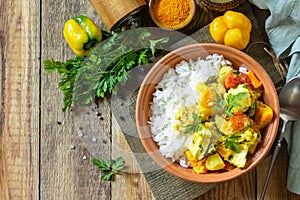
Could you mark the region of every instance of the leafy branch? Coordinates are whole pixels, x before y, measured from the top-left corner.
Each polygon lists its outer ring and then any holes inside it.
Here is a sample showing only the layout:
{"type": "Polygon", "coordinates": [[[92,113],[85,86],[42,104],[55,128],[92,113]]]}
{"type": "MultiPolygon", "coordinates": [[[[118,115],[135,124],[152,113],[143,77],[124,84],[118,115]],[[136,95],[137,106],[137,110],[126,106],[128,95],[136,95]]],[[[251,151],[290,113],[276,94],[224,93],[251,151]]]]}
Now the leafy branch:
{"type": "Polygon", "coordinates": [[[229,94],[228,93],[226,100],[227,104],[226,111],[225,111],[228,116],[230,117],[234,116],[233,115],[231,111],[234,107],[240,106],[241,105],[237,102],[239,101],[243,99],[243,98],[246,94],[246,92],[241,92],[235,95],[229,94]]]}
{"type": "Polygon", "coordinates": [[[101,44],[92,51],[88,58],[87,57],[78,73],[75,85],[73,90],[75,103],[78,104],[87,104],[93,101],[95,96],[103,98],[107,92],[111,93],[115,93],[115,87],[118,82],[124,83],[128,78],[128,71],[137,65],[147,64],[150,58],[154,56],[158,49],[160,49],[160,45],[168,42],[169,38],[162,38],[155,40],[150,40],[151,33],[145,29],[135,29],[122,33],[113,35],[108,41],[101,44]]]}
{"type": "Polygon", "coordinates": [[[118,174],[124,168],[125,164],[125,162],[123,158],[121,157],[119,157],[115,160],[111,161],[107,159],[97,159],[95,158],[91,160],[93,164],[97,166],[98,167],[97,169],[104,172],[105,173],[101,176],[101,180],[107,181],[111,180],[112,176],[118,174]]]}
{"type": "Polygon", "coordinates": [[[238,102],[243,99],[243,98],[246,94],[246,92],[241,92],[235,95],[229,94],[228,94],[226,98],[226,102],[221,96],[222,95],[216,94],[216,98],[214,101],[215,105],[213,106],[213,110],[217,110],[217,111],[221,110],[225,110],[226,115],[230,117],[234,116],[233,115],[232,112],[231,112],[234,107],[240,106],[240,104],[238,102]]]}
{"type": "Polygon", "coordinates": [[[128,71],[134,67],[139,65],[148,64],[150,58],[154,56],[161,49],[163,44],[168,44],[169,37],[167,37],[156,39],[150,39],[151,34],[148,30],[141,28],[128,31],[112,34],[105,32],[105,38],[109,38],[96,47],[93,50],[88,57],[81,57],[77,56],[73,59],[70,59],[65,62],[57,61],[50,59],[44,61],[45,71],[51,73],[57,71],[61,79],[59,83],[59,87],[64,95],[64,103],[63,112],[71,108],[72,104],[87,104],[93,101],[97,97],[103,98],[106,93],[114,93],[116,90],[116,85],[118,82],[123,83],[128,79],[128,71]]]}
{"type": "Polygon", "coordinates": [[[85,58],[83,57],[77,56],[73,59],[70,59],[65,62],[57,61],[50,59],[44,61],[44,66],[45,70],[47,73],[51,73],[55,71],[61,76],[60,82],[58,83],[58,87],[60,88],[64,95],[64,106],[62,110],[64,112],[71,107],[72,103],[72,93],[77,74],[85,58]]]}

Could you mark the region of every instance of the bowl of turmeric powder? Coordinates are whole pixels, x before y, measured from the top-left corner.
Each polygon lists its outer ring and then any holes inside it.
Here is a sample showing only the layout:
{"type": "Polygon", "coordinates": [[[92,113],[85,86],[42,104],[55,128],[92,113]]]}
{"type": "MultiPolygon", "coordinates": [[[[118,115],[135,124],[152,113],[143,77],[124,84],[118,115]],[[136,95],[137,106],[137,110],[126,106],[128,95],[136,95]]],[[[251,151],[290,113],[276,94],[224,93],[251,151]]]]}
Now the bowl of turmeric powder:
{"type": "Polygon", "coordinates": [[[155,24],[161,28],[165,29],[174,30],[178,30],[183,29],[189,25],[192,21],[196,11],[196,4],[194,0],[176,0],[178,1],[170,0],[150,0],[149,5],[149,12],[151,17],[155,24]]]}

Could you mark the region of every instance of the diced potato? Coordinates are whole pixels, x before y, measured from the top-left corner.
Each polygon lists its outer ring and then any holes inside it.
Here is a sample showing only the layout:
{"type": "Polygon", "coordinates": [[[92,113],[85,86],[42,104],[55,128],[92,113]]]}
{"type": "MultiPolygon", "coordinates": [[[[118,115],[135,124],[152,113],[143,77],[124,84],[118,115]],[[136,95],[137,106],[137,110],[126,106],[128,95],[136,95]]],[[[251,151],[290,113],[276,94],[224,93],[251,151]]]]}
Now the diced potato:
{"type": "Polygon", "coordinates": [[[258,128],[261,129],[262,129],[268,125],[271,121],[273,117],[273,110],[268,106],[262,102],[260,101],[256,101],[256,107],[254,116],[254,120],[256,123],[258,128]]]}
{"type": "Polygon", "coordinates": [[[212,108],[214,104],[214,101],[216,94],[213,90],[207,87],[203,90],[201,92],[201,97],[199,101],[199,109],[200,113],[201,113],[206,116],[210,116],[212,113],[212,108]]]}
{"type": "Polygon", "coordinates": [[[207,173],[208,169],[205,167],[205,163],[204,161],[204,165],[198,166],[193,167],[193,168],[195,172],[200,174],[207,173]]]}
{"type": "Polygon", "coordinates": [[[209,84],[209,87],[212,89],[218,94],[222,96],[226,93],[226,90],[223,84],[219,83],[211,83],[213,84],[209,84]]]}
{"type": "Polygon", "coordinates": [[[207,173],[208,170],[207,169],[205,166],[205,163],[206,159],[198,160],[197,158],[193,157],[192,153],[188,150],[187,152],[186,150],[186,154],[187,158],[189,161],[191,165],[196,173],[207,173]]]}
{"type": "Polygon", "coordinates": [[[207,89],[207,85],[203,82],[198,82],[196,86],[196,89],[200,92],[201,92],[206,89],[207,89]]]}
{"type": "Polygon", "coordinates": [[[241,136],[243,137],[240,139],[244,140],[245,146],[246,144],[248,148],[248,152],[251,154],[253,154],[259,142],[261,142],[261,136],[259,131],[256,132],[254,129],[251,128],[247,128],[249,129],[245,130],[243,134],[241,136]]]}
{"type": "Polygon", "coordinates": [[[205,162],[206,164],[206,159],[201,159],[203,160],[199,160],[193,168],[196,173],[207,173],[208,169],[206,167],[205,162]]]}
{"type": "Polygon", "coordinates": [[[224,84],[224,81],[225,79],[233,68],[230,66],[223,66],[219,69],[218,74],[220,82],[224,84]]]}
{"type": "Polygon", "coordinates": [[[187,158],[191,164],[192,166],[196,166],[198,160],[194,157],[193,156],[192,154],[189,150],[185,152],[187,157],[187,158]]]}
{"type": "Polygon", "coordinates": [[[205,166],[207,169],[212,171],[217,170],[223,169],[225,167],[225,163],[224,162],[218,153],[215,153],[215,154],[208,156],[205,163],[205,166]]]}
{"type": "Polygon", "coordinates": [[[229,90],[227,94],[225,94],[225,98],[227,99],[227,102],[230,95],[231,95],[235,97],[239,95],[244,94],[244,95],[237,99],[234,103],[239,105],[234,105],[231,111],[233,113],[245,112],[251,105],[252,101],[249,89],[243,85],[239,85],[235,88],[233,88],[229,90]]]}
{"type": "Polygon", "coordinates": [[[241,151],[239,153],[235,153],[229,157],[229,163],[233,164],[234,165],[239,168],[244,168],[247,160],[248,148],[246,145],[241,145],[241,151]]]}
{"type": "Polygon", "coordinates": [[[231,149],[227,148],[225,148],[225,147],[221,142],[218,146],[217,151],[224,159],[224,160],[228,161],[230,156],[234,153],[231,149]]]}
{"type": "Polygon", "coordinates": [[[196,87],[199,92],[200,92],[199,107],[198,109],[200,113],[204,115],[204,117],[209,117],[213,114],[221,113],[224,111],[222,110],[216,110],[212,107],[214,107],[217,93],[222,96],[222,95],[226,93],[226,91],[223,85],[221,84],[214,83],[207,85],[204,83],[203,82],[199,82],[196,87]]]}
{"type": "Polygon", "coordinates": [[[212,115],[212,107],[208,107],[199,105],[199,112],[205,116],[203,117],[207,117],[212,115]]]}
{"type": "Polygon", "coordinates": [[[207,127],[204,125],[201,130],[201,131],[196,132],[193,134],[193,138],[192,143],[188,146],[188,150],[191,152],[192,156],[198,159],[198,160],[202,160],[204,158],[209,154],[213,153],[216,151],[215,146],[214,144],[217,142],[218,136],[216,135],[217,133],[211,128],[207,127]]]}
{"type": "Polygon", "coordinates": [[[229,162],[231,164],[237,167],[242,168],[245,166],[247,159],[248,149],[247,145],[244,144],[240,145],[241,149],[242,150],[238,153],[235,152],[230,149],[224,148],[226,147],[222,144],[220,144],[217,149],[218,153],[222,156],[224,160],[229,162]]]}

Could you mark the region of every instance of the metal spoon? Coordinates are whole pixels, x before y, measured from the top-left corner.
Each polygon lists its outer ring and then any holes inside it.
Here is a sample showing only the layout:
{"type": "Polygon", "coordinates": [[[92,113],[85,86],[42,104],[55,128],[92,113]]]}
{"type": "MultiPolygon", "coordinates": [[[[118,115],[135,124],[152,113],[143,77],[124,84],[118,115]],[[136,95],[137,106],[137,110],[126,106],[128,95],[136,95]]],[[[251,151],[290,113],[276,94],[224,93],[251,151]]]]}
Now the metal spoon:
{"type": "Polygon", "coordinates": [[[271,174],[275,161],[281,147],[281,144],[285,130],[286,123],[289,121],[295,121],[300,119],[300,108],[299,104],[300,98],[300,78],[295,78],[291,80],[290,80],[282,89],[279,95],[280,111],[280,118],[281,118],[283,122],[282,127],[278,136],[277,143],[275,147],[267,176],[264,185],[260,200],[264,199],[265,194],[271,174]]]}

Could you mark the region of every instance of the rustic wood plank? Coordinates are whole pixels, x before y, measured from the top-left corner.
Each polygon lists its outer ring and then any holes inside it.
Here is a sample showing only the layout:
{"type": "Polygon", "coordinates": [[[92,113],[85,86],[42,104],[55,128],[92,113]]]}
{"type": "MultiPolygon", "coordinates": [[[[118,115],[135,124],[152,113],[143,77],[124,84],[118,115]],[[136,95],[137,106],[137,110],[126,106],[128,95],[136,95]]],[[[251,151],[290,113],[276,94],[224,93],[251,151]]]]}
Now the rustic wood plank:
{"type": "Polygon", "coordinates": [[[124,135],[121,131],[115,118],[113,116],[112,125],[112,157],[115,158],[122,156],[126,162],[126,167],[123,171],[122,175],[116,176],[112,184],[112,200],[127,199],[137,200],[144,199],[155,199],[139,165],[128,144],[124,135]]]}
{"type": "MultiPolygon", "coordinates": [[[[123,176],[118,176],[111,182],[100,182],[100,172],[90,163],[90,159],[97,156],[116,158],[120,154],[106,141],[102,141],[99,148],[104,152],[91,152],[86,142],[78,136],[78,125],[72,121],[79,118],[72,113],[62,113],[62,94],[57,88],[58,76],[54,74],[49,75],[44,72],[39,59],[41,51],[43,59],[52,58],[63,60],[73,55],[61,35],[63,24],[65,20],[78,14],[86,14],[93,18],[101,27],[105,28],[98,16],[87,0],[79,2],[71,1],[41,1],[42,7],[42,38],[41,42],[42,52],[40,48],[39,32],[40,28],[39,13],[40,1],[33,0],[29,1],[0,1],[0,8],[0,69],[0,164],[0,199],[155,199],[143,174],[137,173],[139,169],[138,164],[134,158],[125,159],[132,168],[133,172],[125,172],[123,176]],[[41,110],[39,110],[39,100],[41,96],[41,110]],[[41,85],[39,85],[40,79],[40,69],[41,71],[41,85]],[[39,134],[41,134],[41,143],[39,143],[39,134]],[[75,149],[69,147],[74,144],[75,149]],[[39,178],[39,169],[41,174],[39,178]],[[61,124],[57,124],[58,120],[61,124]]],[[[240,178],[220,184],[214,189],[196,199],[254,199],[259,197],[264,179],[269,165],[270,157],[267,157],[256,169],[240,178]],[[253,182],[257,180],[257,184],[253,182]]],[[[300,197],[286,190],[286,172],[288,164],[288,152],[283,148],[280,153],[274,169],[266,199],[289,199],[293,200],[300,199],[300,197]]],[[[129,150],[127,142],[115,121],[110,124],[110,112],[108,102],[102,102],[99,109],[106,119],[100,125],[104,131],[100,133],[115,145],[120,145],[121,149],[129,150]]],[[[99,125],[97,121],[93,121],[90,125],[99,125]]]]}
{"type": "MultiPolygon", "coordinates": [[[[297,195],[287,190],[287,174],[289,158],[286,143],[281,144],[283,145],[275,162],[275,164],[271,175],[269,184],[265,195],[265,199],[267,200],[294,199],[292,200],[300,199],[300,195],[297,195]]],[[[265,179],[269,169],[271,158],[272,160],[272,155],[270,154],[257,168],[257,189],[258,197],[260,197],[265,179]]]]}
{"type": "Polygon", "coordinates": [[[74,107],[72,111],[73,120],[73,124],[75,131],[78,135],[80,139],[79,145],[84,149],[80,154],[81,155],[79,159],[77,157],[78,162],[76,172],[78,179],[76,180],[76,184],[79,190],[80,195],[79,199],[111,199],[111,183],[108,181],[100,181],[100,176],[103,174],[91,163],[91,159],[96,158],[100,158],[111,159],[111,114],[109,108],[108,110],[109,102],[107,101],[101,101],[98,105],[94,104],[86,106],[82,106],[74,107]]]}
{"type": "Polygon", "coordinates": [[[1,17],[0,24],[0,85],[0,174],[0,199],[39,199],[39,113],[39,71],[40,67],[39,58],[40,47],[39,32],[39,1],[32,0],[32,1],[25,0],[23,1],[0,1],[0,13],[1,17]]]}
{"type": "MultiPolygon", "coordinates": [[[[41,77],[41,162],[40,182],[41,194],[41,199],[111,199],[107,194],[110,194],[110,182],[100,182],[100,173],[91,163],[92,156],[80,137],[78,135],[78,131],[75,125],[73,113],[62,113],[63,99],[62,93],[58,88],[59,77],[56,73],[50,74],[46,74],[42,68],[41,77]],[[71,144],[76,148],[69,148],[71,144]],[[57,122],[62,122],[59,126],[57,122]]],[[[99,26],[103,27],[104,25],[100,23],[100,19],[89,2],[88,0],[80,1],[71,1],[42,1],[42,30],[41,34],[42,38],[42,60],[53,58],[57,60],[63,61],[74,56],[63,37],[62,32],[65,21],[80,14],[85,14],[94,20],[99,26]]],[[[101,107],[103,113],[108,113],[107,123],[104,127],[110,127],[110,116],[107,104],[101,107]]],[[[104,144],[105,149],[110,149],[110,143],[109,141],[104,144]]],[[[110,135],[109,128],[104,134],[110,135]]],[[[110,151],[104,150],[105,154],[110,154],[110,151]]]]}
{"type": "Polygon", "coordinates": [[[196,199],[207,200],[212,200],[210,199],[218,200],[227,199],[225,200],[244,199],[256,199],[256,172],[257,171],[253,170],[248,173],[240,177],[233,180],[221,183],[220,183],[214,188],[198,198],[196,199]]]}

